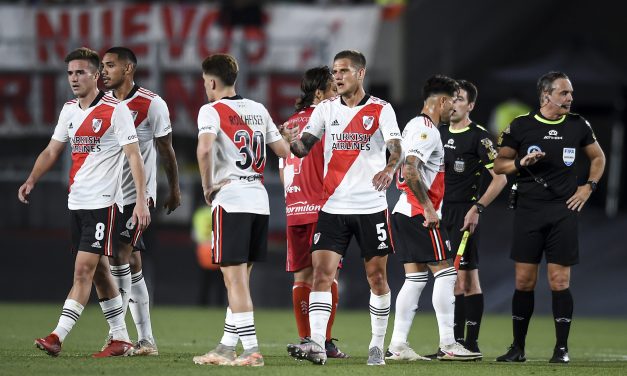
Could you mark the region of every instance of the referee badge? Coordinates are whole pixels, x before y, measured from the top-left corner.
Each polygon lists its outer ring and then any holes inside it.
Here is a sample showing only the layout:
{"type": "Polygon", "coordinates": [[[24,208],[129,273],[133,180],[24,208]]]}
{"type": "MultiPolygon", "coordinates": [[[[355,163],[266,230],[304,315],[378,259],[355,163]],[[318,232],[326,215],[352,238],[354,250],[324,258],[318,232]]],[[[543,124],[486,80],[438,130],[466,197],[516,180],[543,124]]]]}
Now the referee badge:
{"type": "Polygon", "coordinates": [[[570,166],[574,163],[576,155],[576,149],[574,148],[563,148],[563,161],[566,166],[570,166]]]}
{"type": "Polygon", "coordinates": [[[461,173],[465,171],[465,161],[463,160],[456,160],[454,163],[454,171],[458,173],[461,173]]]}

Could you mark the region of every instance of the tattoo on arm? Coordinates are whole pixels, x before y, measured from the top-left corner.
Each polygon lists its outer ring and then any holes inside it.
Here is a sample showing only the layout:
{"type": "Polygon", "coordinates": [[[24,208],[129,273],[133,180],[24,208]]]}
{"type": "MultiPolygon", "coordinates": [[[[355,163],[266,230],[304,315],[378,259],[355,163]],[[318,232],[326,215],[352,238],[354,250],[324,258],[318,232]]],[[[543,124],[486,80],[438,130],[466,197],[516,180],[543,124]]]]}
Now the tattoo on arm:
{"type": "Polygon", "coordinates": [[[421,178],[419,173],[418,168],[422,162],[418,158],[414,156],[407,156],[405,164],[405,179],[407,184],[420,203],[423,205],[427,205],[430,201],[427,192],[428,190],[421,178]]]}
{"type": "Polygon", "coordinates": [[[386,145],[390,153],[390,156],[386,167],[391,168],[393,174],[401,164],[402,160],[402,149],[400,140],[396,139],[392,139],[387,142],[386,145]]]}
{"type": "Polygon", "coordinates": [[[307,155],[315,143],[319,141],[319,139],[310,133],[304,132],[299,139],[293,141],[290,145],[291,152],[297,157],[301,158],[307,155]]]}
{"type": "Polygon", "coordinates": [[[172,148],[172,137],[170,133],[168,135],[157,139],[157,146],[159,153],[161,157],[161,162],[164,168],[169,185],[171,190],[178,189],[178,167],[174,151],[172,148]]]}

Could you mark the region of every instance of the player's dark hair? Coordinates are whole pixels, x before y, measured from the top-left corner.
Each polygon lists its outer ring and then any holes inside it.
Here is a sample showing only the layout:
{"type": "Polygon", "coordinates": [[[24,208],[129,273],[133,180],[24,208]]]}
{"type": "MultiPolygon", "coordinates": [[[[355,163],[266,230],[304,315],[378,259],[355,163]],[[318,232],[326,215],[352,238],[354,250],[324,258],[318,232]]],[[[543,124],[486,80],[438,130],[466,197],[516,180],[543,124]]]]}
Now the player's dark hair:
{"type": "Polygon", "coordinates": [[[120,60],[124,60],[131,63],[136,67],[137,65],[137,60],[136,56],[132,50],[126,47],[118,46],[109,49],[104,53],[106,54],[107,53],[116,54],[120,60]]]}
{"type": "Polygon", "coordinates": [[[475,103],[478,95],[478,91],[477,87],[471,82],[466,80],[461,79],[463,80],[457,80],[457,83],[459,87],[459,89],[463,89],[467,94],[468,103],[475,103]]]}
{"type": "Polygon", "coordinates": [[[443,75],[434,75],[428,79],[423,88],[422,92],[424,101],[432,95],[445,94],[454,98],[459,88],[459,86],[455,80],[447,76],[443,75]]]}
{"type": "Polygon", "coordinates": [[[330,70],[328,66],[322,66],[320,67],[312,68],[306,71],[301,82],[301,89],[302,93],[300,97],[296,102],[295,107],[296,111],[300,111],[312,105],[315,98],[315,93],[318,89],[324,92],[328,89],[328,86],[332,84],[333,78],[330,70]]]}
{"type": "Polygon", "coordinates": [[[75,60],[84,60],[88,62],[92,66],[94,71],[98,71],[100,66],[100,58],[97,52],[90,49],[86,47],[82,47],[74,50],[67,55],[64,60],[66,64],[75,60]]]}
{"type": "Polygon", "coordinates": [[[239,70],[237,62],[233,56],[226,54],[214,54],[209,56],[203,61],[202,66],[203,73],[215,76],[219,78],[225,86],[234,86],[239,70]]]}
{"type": "Polygon", "coordinates": [[[366,68],[366,59],[364,55],[360,52],[356,50],[343,50],[336,54],[334,58],[334,61],[345,58],[349,59],[354,67],[358,69],[366,68]]]}
{"type": "Polygon", "coordinates": [[[551,94],[553,90],[552,84],[555,80],[560,79],[569,79],[565,73],[557,71],[552,71],[543,75],[538,79],[537,84],[537,94],[541,104],[542,102],[542,98],[545,93],[551,94]]]}

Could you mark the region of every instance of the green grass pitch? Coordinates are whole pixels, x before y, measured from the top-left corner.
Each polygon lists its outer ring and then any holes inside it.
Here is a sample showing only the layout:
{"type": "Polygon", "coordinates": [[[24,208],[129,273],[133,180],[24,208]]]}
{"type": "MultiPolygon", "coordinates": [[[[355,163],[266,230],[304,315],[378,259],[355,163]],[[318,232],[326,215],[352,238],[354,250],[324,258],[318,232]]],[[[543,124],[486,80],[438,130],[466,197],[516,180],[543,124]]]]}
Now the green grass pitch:
{"type": "MultiPolygon", "coordinates": [[[[480,339],[484,361],[471,363],[445,362],[389,362],[385,367],[369,367],[365,365],[370,334],[369,316],[367,311],[338,311],[333,335],[339,338],[338,346],[352,357],[346,360],[330,360],[324,367],[294,360],[287,355],[285,345],[297,339],[294,321],[290,310],[260,310],[255,313],[257,332],[266,367],[252,369],[193,365],[192,357],[213,348],[221,336],[225,310],[187,307],[155,307],[152,312],[153,326],[160,352],[159,357],[92,359],[89,355],[102,347],[108,327],[97,304],[89,304],[73,331],[67,338],[59,358],[51,358],[33,346],[34,338],[47,335],[56,325],[61,308],[60,304],[0,304],[0,375],[133,375],[236,375],[253,373],[263,375],[427,375],[587,375],[627,375],[627,319],[580,318],[575,316],[570,341],[571,364],[565,365],[549,365],[548,360],[552,352],[554,332],[551,318],[537,316],[532,319],[527,346],[528,361],[523,364],[504,364],[493,362],[494,358],[505,351],[511,340],[511,326],[509,317],[489,315],[484,317],[480,339]]],[[[413,348],[422,355],[436,350],[438,334],[434,314],[420,314],[416,316],[409,340],[413,348]]],[[[135,330],[129,315],[127,321],[130,335],[135,337],[135,330]]],[[[386,346],[392,331],[393,317],[390,317],[386,346]]]]}

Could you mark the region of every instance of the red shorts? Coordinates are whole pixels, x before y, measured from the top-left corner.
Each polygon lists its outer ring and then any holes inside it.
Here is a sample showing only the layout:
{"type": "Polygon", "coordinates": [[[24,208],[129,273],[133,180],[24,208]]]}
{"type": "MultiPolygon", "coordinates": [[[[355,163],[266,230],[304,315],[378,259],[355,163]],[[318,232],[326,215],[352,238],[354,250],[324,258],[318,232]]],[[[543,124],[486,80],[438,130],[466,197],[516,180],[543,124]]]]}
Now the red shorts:
{"type": "Polygon", "coordinates": [[[291,226],[287,226],[287,252],[286,271],[291,272],[295,272],[312,266],[312,262],[310,249],[315,228],[316,222],[307,224],[291,226]]]}

